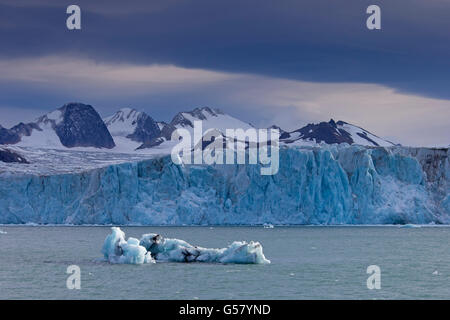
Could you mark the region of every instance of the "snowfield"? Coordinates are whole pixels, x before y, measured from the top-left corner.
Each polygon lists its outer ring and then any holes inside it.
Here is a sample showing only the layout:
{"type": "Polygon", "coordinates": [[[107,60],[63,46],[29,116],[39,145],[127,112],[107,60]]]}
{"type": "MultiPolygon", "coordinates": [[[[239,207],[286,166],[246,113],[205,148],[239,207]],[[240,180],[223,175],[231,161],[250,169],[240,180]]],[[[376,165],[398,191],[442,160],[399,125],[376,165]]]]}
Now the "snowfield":
{"type": "Polygon", "coordinates": [[[280,148],[280,170],[275,176],[260,176],[260,165],[175,165],[168,154],[170,148],[163,147],[130,154],[109,151],[91,151],[87,148],[55,150],[13,146],[8,147],[28,158],[30,164],[0,163],[0,224],[20,224],[25,223],[48,224],[198,225],[281,224],[450,224],[449,149],[393,147],[370,147],[342,144],[280,148]]]}
{"type": "Polygon", "coordinates": [[[62,147],[55,149],[15,146],[7,146],[7,149],[11,150],[23,156],[30,163],[26,165],[19,163],[7,163],[0,161],[0,178],[10,175],[32,175],[43,176],[72,173],[79,173],[102,167],[123,163],[141,161],[164,155],[170,154],[170,145],[169,143],[163,147],[157,147],[140,151],[129,152],[115,148],[111,150],[106,149],[86,148],[85,147],[69,148],[62,147]]]}

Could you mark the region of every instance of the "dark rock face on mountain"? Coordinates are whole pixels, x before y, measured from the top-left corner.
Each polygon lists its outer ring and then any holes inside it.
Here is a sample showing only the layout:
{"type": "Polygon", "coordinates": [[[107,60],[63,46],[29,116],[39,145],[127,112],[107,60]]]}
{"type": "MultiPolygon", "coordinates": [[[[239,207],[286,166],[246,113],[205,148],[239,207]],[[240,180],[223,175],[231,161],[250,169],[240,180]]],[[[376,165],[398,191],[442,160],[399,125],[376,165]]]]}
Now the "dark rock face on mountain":
{"type": "Polygon", "coordinates": [[[171,124],[175,126],[176,125],[181,125],[182,127],[189,126],[193,126],[192,122],[184,117],[182,113],[177,113],[171,122],[171,124]]]}
{"type": "Polygon", "coordinates": [[[165,141],[171,140],[172,133],[176,130],[177,127],[194,127],[192,120],[197,120],[201,121],[208,120],[208,117],[216,117],[219,115],[224,115],[224,113],[218,109],[214,109],[207,107],[203,107],[199,108],[195,108],[194,110],[185,112],[180,112],[176,114],[170,123],[161,122],[162,127],[160,135],[148,142],[142,144],[138,149],[142,149],[154,147],[159,145],[165,141]]]}
{"type": "Polygon", "coordinates": [[[280,136],[288,132],[285,131],[280,127],[276,125],[273,125],[268,128],[269,129],[278,130],[280,136]]]}
{"type": "Polygon", "coordinates": [[[10,131],[16,134],[20,137],[25,136],[30,136],[32,132],[33,129],[40,130],[41,130],[37,124],[35,123],[30,123],[26,124],[22,122],[20,122],[20,123],[10,129],[10,131]]]}
{"type": "Polygon", "coordinates": [[[162,126],[159,136],[156,137],[150,140],[143,143],[138,149],[152,148],[153,147],[157,146],[166,141],[172,140],[171,139],[172,134],[176,129],[176,127],[171,124],[165,123],[163,122],[159,124],[163,125],[162,126]]]}
{"type": "Polygon", "coordinates": [[[174,130],[175,132],[176,128],[174,125],[170,124],[164,124],[161,130],[161,137],[165,138],[167,140],[171,140],[171,136],[174,130]]]}
{"type": "Polygon", "coordinates": [[[311,141],[318,143],[335,144],[345,143],[350,144],[355,144],[371,146],[385,146],[387,147],[396,145],[390,141],[381,138],[360,127],[351,124],[343,121],[335,122],[332,118],[329,122],[321,122],[317,124],[309,124],[297,130],[290,132],[283,132],[280,137],[280,140],[285,143],[292,143],[300,140],[311,141]]]}
{"type": "Polygon", "coordinates": [[[142,149],[155,147],[163,143],[163,142],[171,140],[172,133],[176,130],[176,127],[170,124],[164,123],[162,123],[162,127],[160,133],[160,135],[154,138],[149,141],[143,143],[138,149],[142,149]]]}
{"type": "Polygon", "coordinates": [[[186,118],[185,114],[189,115],[191,118],[195,118],[195,120],[207,120],[207,116],[206,115],[212,116],[223,115],[223,112],[217,109],[212,109],[208,107],[203,107],[201,108],[196,108],[192,111],[188,112],[181,112],[175,115],[170,124],[173,126],[179,126],[184,127],[188,126],[193,127],[193,123],[188,119],[186,118]]]}
{"type": "Polygon", "coordinates": [[[149,142],[154,139],[160,136],[161,131],[158,125],[155,120],[146,114],[142,112],[137,118],[137,122],[135,131],[131,134],[126,137],[134,141],[145,143],[149,142]]]}
{"type": "Polygon", "coordinates": [[[20,123],[10,129],[0,128],[0,144],[15,144],[21,141],[22,137],[32,135],[34,130],[42,132],[44,127],[51,130],[54,130],[59,138],[62,145],[68,147],[84,147],[113,148],[115,144],[110,134],[102,120],[98,114],[92,106],[79,103],[69,103],[53,112],[40,117],[36,122],[26,123],[20,123]]]}
{"type": "Polygon", "coordinates": [[[15,144],[21,141],[21,137],[24,136],[29,136],[31,133],[33,129],[41,130],[38,127],[35,123],[25,124],[21,122],[17,125],[11,128],[12,129],[7,129],[0,126],[0,144],[15,144]]]}
{"type": "Polygon", "coordinates": [[[118,137],[125,137],[136,142],[144,143],[148,143],[161,135],[161,131],[159,124],[151,117],[144,112],[142,112],[129,108],[122,108],[113,115],[104,119],[106,125],[113,138],[118,137]]]}
{"type": "Polygon", "coordinates": [[[37,123],[30,123],[24,124],[26,123],[21,122],[10,129],[6,129],[0,126],[0,144],[15,144],[21,141],[22,136],[30,136],[34,130],[42,131],[39,125],[39,121],[44,121],[44,119],[48,121],[45,115],[39,118],[37,123]]]}
{"type": "Polygon", "coordinates": [[[161,144],[166,141],[165,139],[161,137],[156,137],[158,138],[155,138],[150,141],[146,142],[139,146],[136,150],[144,149],[149,148],[155,147],[161,144]]]}
{"type": "Polygon", "coordinates": [[[62,121],[55,125],[54,129],[62,144],[67,147],[85,147],[108,148],[113,148],[115,145],[112,137],[102,119],[92,106],[79,103],[69,103],[60,108],[62,115],[62,121]]]}
{"type": "Polygon", "coordinates": [[[9,129],[3,128],[5,127],[0,126],[0,144],[14,144],[20,141],[20,136],[18,135],[14,132],[9,129]]]}
{"type": "Polygon", "coordinates": [[[28,163],[28,161],[23,157],[19,154],[15,152],[8,149],[0,149],[0,161],[8,163],[28,163]]]}
{"type": "MultiPolygon", "coordinates": [[[[302,128],[295,131],[299,134],[302,139],[307,140],[314,140],[319,143],[324,142],[328,144],[341,143],[345,143],[352,144],[353,140],[348,132],[342,129],[338,129],[336,122],[332,119],[328,122],[321,122],[318,124],[309,124],[302,128]]],[[[286,137],[286,133],[281,135],[280,139],[290,138],[286,137]]]]}

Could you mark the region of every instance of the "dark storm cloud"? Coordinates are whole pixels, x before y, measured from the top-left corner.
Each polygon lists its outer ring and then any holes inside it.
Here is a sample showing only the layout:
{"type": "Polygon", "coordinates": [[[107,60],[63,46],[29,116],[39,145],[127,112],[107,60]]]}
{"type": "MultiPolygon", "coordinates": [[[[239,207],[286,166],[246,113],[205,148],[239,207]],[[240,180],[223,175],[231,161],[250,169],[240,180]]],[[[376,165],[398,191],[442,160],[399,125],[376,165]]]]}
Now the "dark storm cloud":
{"type": "Polygon", "coordinates": [[[82,31],[69,31],[65,28],[66,8],[72,1],[2,0],[0,4],[0,55],[4,58],[25,56],[30,57],[49,55],[78,55],[99,61],[124,62],[141,64],[162,63],[185,67],[249,73],[300,80],[324,82],[365,82],[383,84],[400,90],[434,97],[450,99],[449,55],[450,51],[450,2],[443,0],[420,1],[416,0],[376,1],[355,0],[339,1],[288,1],[210,1],[205,0],[181,1],[76,1],[82,10],[82,31]],[[382,31],[370,31],[365,28],[366,7],[374,2],[382,8],[382,31]]]}
{"type": "Polygon", "coordinates": [[[0,0],[0,125],[7,126],[29,120],[70,101],[79,101],[91,104],[104,116],[110,115],[120,107],[127,106],[146,111],[156,119],[169,121],[176,112],[206,105],[220,108],[232,115],[260,126],[275,124],[287,129],[296,129],[308,122],[324,121],[332,117],[360,125],[394,141],[414,145],[448,145],[450,110],[450,18],[450,2],[446,0],[276,0],[269,1],[257,0],[139,0],[129,1],[103,0],[0,0]],[[82,9],[82,31],[69,31],[66,27],[66,7],[77,3],[82,9]],[[370,31],[366,29],[366,8],[372,4],[380,5],[382,12],[382,30],[370,31]]]}

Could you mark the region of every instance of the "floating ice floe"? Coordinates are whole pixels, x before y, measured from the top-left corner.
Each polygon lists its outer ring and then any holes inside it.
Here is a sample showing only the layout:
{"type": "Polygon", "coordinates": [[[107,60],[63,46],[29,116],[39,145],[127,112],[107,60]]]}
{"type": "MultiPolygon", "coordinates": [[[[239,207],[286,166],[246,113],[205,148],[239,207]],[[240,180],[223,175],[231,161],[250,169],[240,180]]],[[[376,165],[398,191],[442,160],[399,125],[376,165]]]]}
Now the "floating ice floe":
{"type": "Polygon", "coordinates": [[[421,228],[421,227],[420,225],[412,224],[404,224],[406,225],[401,225],[400,228],[421,228]]]}
{"type": "Polygon", "coordinates": [[[109,261],[110,263],[133,264],[154,263],[155,261],[152,257],[150,253],[144,247],[139,244],[139,240],[131,237],[125,240],[125,234],[120,228],[116,227],[112,227],[112,233],[105,238],[104,244],[102,250],[105,259],[109,261]]]}
{"type": "Polygon", "coordinates": [[[274,225],[268,223],[264,223],[263,226],[264,228],[269,229],[270,229],[274,228],[274,225]]]}
{"type": "Polygon", "coordinates": [[[177,239],[163,238],[161,235],[152,233],[143,235],[140,241],[135,238],[129,238],[125,241],[125,233],[117,227],[112,227],[112,232],[105,240],[102,250],[105,259],[111,263],[124,263],[133,264],[154,263],[155,261],[176,262],[198,262],[221,263],[258,264],[267,264],[271,262],[263,255],[263,249],[260,243],[256,242],[235,241],[226,248],[217,249],[194,246],[182,240],[177,239]]]}

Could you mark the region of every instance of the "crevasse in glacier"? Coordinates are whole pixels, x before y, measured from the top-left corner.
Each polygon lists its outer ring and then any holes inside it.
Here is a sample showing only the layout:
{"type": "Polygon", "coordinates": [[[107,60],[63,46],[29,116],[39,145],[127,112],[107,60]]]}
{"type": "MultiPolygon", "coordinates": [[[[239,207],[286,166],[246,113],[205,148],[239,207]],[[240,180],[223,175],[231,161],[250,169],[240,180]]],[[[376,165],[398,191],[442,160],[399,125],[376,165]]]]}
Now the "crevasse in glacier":
{"type": "Polygon", "coordinates": [[[151,159],[111,165],[82,172],[48,175],[0,174],[0,223],[77,224],[139,224],[162,225],[249,224],[339,224],[450,223],[450,207],[449,182],[450,170],[448,149],[412,148],[401,147],[373,148],[354,145],[333,145],[320,147],[282,148],[280,152],[280,168],[278,174],[271,176],[261,176],[259,165],[192,165],[180,166],[172,163],[170,156],[162,156],[151,159]]]}

